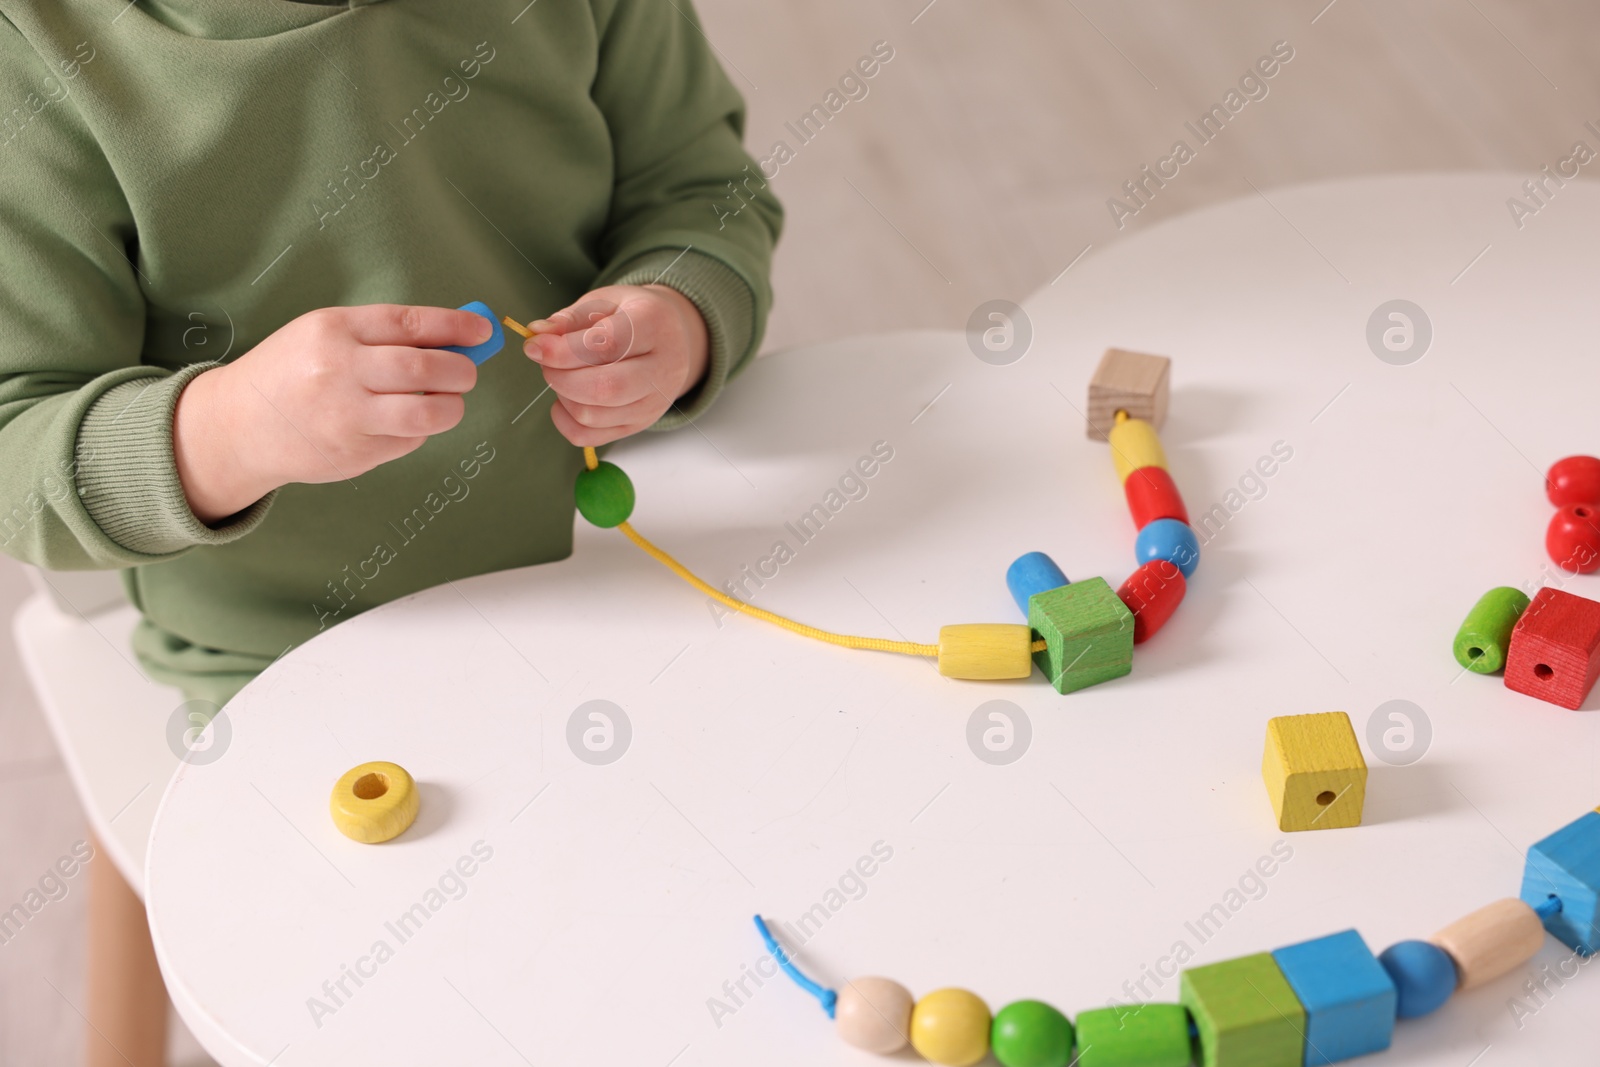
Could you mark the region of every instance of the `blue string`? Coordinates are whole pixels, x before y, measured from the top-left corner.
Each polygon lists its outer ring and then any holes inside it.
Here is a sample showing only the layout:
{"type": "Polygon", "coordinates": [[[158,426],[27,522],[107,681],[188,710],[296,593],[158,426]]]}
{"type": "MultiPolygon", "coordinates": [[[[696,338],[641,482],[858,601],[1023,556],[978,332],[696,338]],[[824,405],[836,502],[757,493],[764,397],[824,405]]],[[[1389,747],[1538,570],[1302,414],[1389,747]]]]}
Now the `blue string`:
{"type": "Polygon", "coordinates": [[[796,968],[770,931],[761,916],[757,915],[753,918],[757,929],[767,948],[783,971],[801,988],[818,999],[823,1009],[830,1019],[834,1017],[837,998],[836,991],[824,987],[804,975],[796,968]]]}
{"type": "Polygon", "coordinates": [[[1533,908],[1541,920],[1547,920],[1563,911],[1563,902],[1557,894],[1549,894],[1545,900],[1533,908]]]}

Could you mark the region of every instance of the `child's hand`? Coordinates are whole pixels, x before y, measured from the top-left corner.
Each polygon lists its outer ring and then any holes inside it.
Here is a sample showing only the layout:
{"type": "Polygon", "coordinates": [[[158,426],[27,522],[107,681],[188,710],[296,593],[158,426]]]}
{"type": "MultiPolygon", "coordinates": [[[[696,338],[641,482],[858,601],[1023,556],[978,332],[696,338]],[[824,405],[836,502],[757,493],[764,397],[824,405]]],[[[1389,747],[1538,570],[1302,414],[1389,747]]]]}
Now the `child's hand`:
{"type": "Polygon", "coordinates": [[[637,433],[655,422],[704,375],[710,354],[706,324],[695,305],[680,293],[665,286],[607,286],[585,295],[575,305],[528,325],[536,333],[523,350],[542,367],[547,383],[559,399],[552,409],[552,419],[559,432],[576,446],[597,446],[637,433]]]}
{"type": "Polygon", "coordinates": [[[174,416],[173,441],[179,475],[194,515],[208,523],[238,512],[271,491],[290,482],[319,483],[349,479],[420,448],[429,436],[452,429],[464,415],[463,394],[474,387],[478,370],[466,355],[440,350],[441,345],[470,346],[488,339],[492,326],[480,315],[451,309],[392,305],[314,310],[290,322],[234,362],[198,375],[182,391],[174,416]]]}

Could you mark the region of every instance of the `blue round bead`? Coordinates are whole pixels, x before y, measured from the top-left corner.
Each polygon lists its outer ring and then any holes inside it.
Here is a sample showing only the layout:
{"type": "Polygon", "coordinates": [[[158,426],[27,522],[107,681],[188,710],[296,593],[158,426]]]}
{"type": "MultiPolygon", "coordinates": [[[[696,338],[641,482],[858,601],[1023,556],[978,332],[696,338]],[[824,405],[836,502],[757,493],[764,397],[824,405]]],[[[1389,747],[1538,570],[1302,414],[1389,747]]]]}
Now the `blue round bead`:
{"type": "Polygon", "coordinates": [[[1402,1019],[1419,1017],[1431,1013],[1447,1001],[1457,987],[1458,977],[1454,962],[1444,950],[1428,942],[1416,940],[1398,942],[1384,951],[1378,958],[1397,988],[1397,1017],[1402,1019]]]}
{"type": "Polygon", "coordinates": [[[1025,554],[1014,561],[1006,571],[1006,583],[1011,594],[1024,616],[1029,613],[1028,601],[1034,594],[1068,585],[1069,581],[1054,561],[1046,553],[1034,551],[1025,554]]]}
{"type": "Polygon", "coordinates": [[[1136,560],[1141,565],[1157,559],[1170,561],[1177,566],[1186,579],[1192,575],[1199,562],[1199,546],[1195,533],[1187,523],[1174,519],[1164,518],[1152,521],[1138,531],[1135,546],[1136,560]]]}

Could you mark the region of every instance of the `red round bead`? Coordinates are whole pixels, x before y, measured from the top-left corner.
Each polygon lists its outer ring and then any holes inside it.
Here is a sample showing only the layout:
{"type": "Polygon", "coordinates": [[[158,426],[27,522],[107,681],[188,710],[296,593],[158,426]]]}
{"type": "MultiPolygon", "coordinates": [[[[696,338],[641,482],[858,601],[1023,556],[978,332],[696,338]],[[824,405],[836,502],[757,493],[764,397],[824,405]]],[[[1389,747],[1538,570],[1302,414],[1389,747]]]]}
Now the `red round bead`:
{"type": "Polygon", "coordinates": [[[1600,458],[1579,455],[1563,458],[1552,465],[1547,474],[1546,488],[1548,498],[1552,504],[1558,507],[1571,504],[1600,505],[1600,458]]]}
{"type": "Polygon", "coordinates": [[[1165,559],[1154,559],[1140,566],[1117,590],[1117,594],[1134,616],[1134,644],[1140,644],[1155,634],[1169,620],[1186,593],[1186,580],[1177,565],[1165,559]]]}
{"type": "Polygon", "coordinates": [[[1146,466],[1132,471],[1124,483],[1125,495],[1136,529],[1142,529],[1152,521],[1167,518],[1187,523],[1188,517],[1182,498],[1169,472],[1164,467],[1146,466]]]}
{"type": "Polygon", "coordinates": [[[1546,546],[1551,559],[1565,570],[1585,574],[1600,570],[1600,507],[1588,504],[1574,503],[1560,507],[1547,529],[1546,546]]]}

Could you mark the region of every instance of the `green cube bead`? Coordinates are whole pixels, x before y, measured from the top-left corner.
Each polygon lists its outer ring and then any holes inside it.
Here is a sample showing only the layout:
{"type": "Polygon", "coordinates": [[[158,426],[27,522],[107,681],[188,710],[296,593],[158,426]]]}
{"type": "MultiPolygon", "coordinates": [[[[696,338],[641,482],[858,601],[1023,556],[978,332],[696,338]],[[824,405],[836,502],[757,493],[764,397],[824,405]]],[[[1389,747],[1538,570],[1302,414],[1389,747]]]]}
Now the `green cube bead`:
{"type": "Polygon", "coordinates": [[[630,479],[622,469],[614,464],[602,460],[595,469],[585,469],[579,472],[574,489],[576,507],[585,519],[597,527],[606,528],[614,527],[629,519],[635,503],[635,491],[630,479]]]}
{"type": "Polygon", "coordinates": [[[1197,1023],[1202,1067],[1301,1067],[1304,1057],[1306,1012],[1270,953],[1262,953],[1183,971],[1179,998],[1197,1023]]]}
{"type": "Polygon", "coordinates": [[[1057,691],[1063,694],[1128,674],[1132,665],[1134,625],[1132,613],[1103,578],[1096,577],[1034,594],[1029,600],[1029,624],[1046,643],[1047,648],[1034,654],[1034,660],[1057,691]]]}
{"type": "Polygon", "coordinates": [[[1032,1000],[1023,1000],[1009,1004],[996,1013],[992,1021],[990,1045],[995,1059],[1004,1067],[1066,1067],[1070,1063],[1074,1036],[1073,1028],[1066,1016],[1048,1004],[1032,1000]]]}
{"type": "Polygon", "coordinates": [[[1192,1053],[1188,1011],[1180,1004],[1150,1003],[1139,1006],[1097,1009],[1080,1013],[1077,1020],[1078,1067],[1189,1067],[1192,1053]]]}

